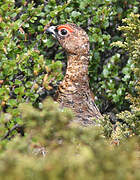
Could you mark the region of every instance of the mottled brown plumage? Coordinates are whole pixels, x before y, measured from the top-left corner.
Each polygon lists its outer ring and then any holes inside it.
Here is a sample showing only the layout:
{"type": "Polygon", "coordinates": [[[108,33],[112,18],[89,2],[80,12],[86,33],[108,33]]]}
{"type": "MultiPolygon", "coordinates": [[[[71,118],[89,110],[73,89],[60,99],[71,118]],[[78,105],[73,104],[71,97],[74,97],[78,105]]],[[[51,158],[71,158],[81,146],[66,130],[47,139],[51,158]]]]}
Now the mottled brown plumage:
{"type": "Polygon", "coordinates": [[[66,74],[61,84],[59,85],[58,90],[58,96],[57,101],[60,103],[61,107],[67,107],[71,108],[74,112],[76,117],[75,120],[79,122],[83,125],[88,125],[93,124],[93,125],[97,124],[93,121],[93,117],[94,118],[98,119],[102,117],[94,101],[94,99],[91,91],[89,85],[88,73],[89,55],[89,41],[88,36],[85,31],[81,28],[74,24],[66,24],[64,25],[52,26],[47,29],[50,33],[52,33],[55,38],[59,41],[60,45],[64,48],[67,53],[67,61],[68,59],[67,65],[66,74]]]}

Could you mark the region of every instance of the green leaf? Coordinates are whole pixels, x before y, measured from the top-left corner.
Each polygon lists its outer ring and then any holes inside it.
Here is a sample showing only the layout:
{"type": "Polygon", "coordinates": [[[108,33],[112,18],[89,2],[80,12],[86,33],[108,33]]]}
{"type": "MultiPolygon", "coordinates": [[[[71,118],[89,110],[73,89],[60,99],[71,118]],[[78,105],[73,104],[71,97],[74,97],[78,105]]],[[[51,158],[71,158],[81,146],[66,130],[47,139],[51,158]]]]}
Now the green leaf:
{"type": "Polygon", "coordinates": [[[54,45],[54,41],[51,39],[47,39],[47,40],[46,44],[48,48],[52,47],[54,45]]]}
{"type": "Polygon", "coordinates": [[[71,17],[77,18],[78,17],[82,14],[81,13],[76,11],[74,11],[71,13],[71,17]]]}
{"type": "Polygon", "coordinates": [[[17,100],[15,99],[9,99],[7,104],[11,106],[12,107],[16,106],[15,107],[18,105],[17,104],[17,100]]]}
{"type": "Polygon", "coordinates": [[[110,72],[109,72],[107,68],[104,68],[103,70],[103,74],[105,78],[107,78],[110,72]]]}
{"type": "Polygon", "coordinates": [[[17,79],[15,81],[15,85],[19,85],[22,84],[22,81],[17,79]]]}

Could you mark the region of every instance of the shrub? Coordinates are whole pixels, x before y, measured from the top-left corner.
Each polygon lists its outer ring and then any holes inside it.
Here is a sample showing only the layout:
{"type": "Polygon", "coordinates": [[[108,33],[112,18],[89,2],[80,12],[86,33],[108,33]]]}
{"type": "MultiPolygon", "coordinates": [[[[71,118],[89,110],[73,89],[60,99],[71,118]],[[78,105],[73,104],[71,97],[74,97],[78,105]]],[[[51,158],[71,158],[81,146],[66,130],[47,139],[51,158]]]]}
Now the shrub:
{"type": "Polygon", "coordinates": [[[125,39],[125,41],[123,42],[119,41],[115,43],[112,44],[115,45],[116,45],[122,48],[129,53],[129,59],[131,66],[131,68],[134,74],[133,87],[135,93],[127,94],[126,98],[131,102],[131,107],[130,105],[131,111],[124,111],[119,114],[118,117],[124,121],[127,126],[130,130],[129,135],[140,135],[140,121],[139,123],[140,117],[140,70],[139,72],[140,68],[140,21],[139,19],[140,15],[131,13],[129,17],[130,18],[127,18],[123,19],[123,23],[125,23],[125,25],[118,28],[119,30],[123,31],[125,39]]]}
{"type": "Polygon", "coordinates": [[[92,89],[97,97],[98,96],[100,100],[96,98],[102,112],[112,111],[115,106],[115,111],[128,108],[128,104],[124,98],[126,91],[131,91],[132,87],[130,79],[133,78],[129,61],[125,60],[123,55],[121,59],[120,52],[116,49],[111,49],[110,42],[121,38],[119,33],[114,29],[121,23],[121,19],[132,11],[134,12],[138,11],[138,1],[118,1],[114,0],[110,1],[102,1],[98,0],[94,1],[90,0],[79,1],[79,0],[66,2],[53,0],[47,1],[15,1],[5,0],[0,3],[0,67],[0,110],[10,114],[11,120],[7,123],[4,131],[21,121],[20,115],[17,109],[20,103],[26,102],[30,102],[37,107],[42,107],[42,101],[46,96],[55,94],[59,81],[63,79],[62,70],[63,59],[66,59],[61,47],[53,40],[51,36],[47,37],[43,30],[45,25],[49,25],[50,23],[57,24],[72,22],[76,23],[87,31],[90,39],[91,49],[91,57],[89,69],[90,82],[92,89]],[[116,51],[118,54],[114,55],[116,51]]]}
{"type": "Polygon", "coordinates": [[[116,148],[109,140],[108,142],[102,134],[102,127],[81,128],[75,124],[68,125],[72,118],[72,114],[69,110],[65,109],[62,111],[58,108],[58,104],[49,99],[44,101],[42,110],[34,109],[30,104],[23,104],[20,108],[25,123],[26,121],[26,136],[22,137],[23,138],[17,136],[11,141],[7,142],[7,146],[5,147],[3,142],[0,147],[1,152],[0,159],[0,174],[2,179],[28,179],[67,179],[69,180],[74,179],[79,180],[87,178],[88,179],[108,179],[112,180],[113,178],[122,180],[127,179],[140,179],[140,174],[138,166],[139,161],[137,159],[136,149],[137,145],[136,144],[137,140],[131,139],[116,148]]]}
{"type": "Polygon", "coordinates": [[[15,1],[5,0],[0,3],[0,91],[0,109],[1,113],[0,122],[0,136],[2,141],[0,143],[0,175],[2,179],[86,179],[115,179],[140,179],[138,154],[139,154],[139,101],[139,15],[130,14],[130,12],[138,12],[138,1],[119,1],[115,0],[107,1],[78,0],[65,2],[52,0],[48,1],[15,1]],[[124,123],[117,123],[117,127],[111,124],[107,116],[102,122],[102,126],[97,127],[83,128],[75,124],[69,124],[73,118],[72,112],[68,109],[60,110],[57,103],[55,103],[50,99],[41,102],[47,95],[53,95],[59,81],[63,78],[62,71],[62,62],[65,58],[65,54],[55,41],[44,33],[44,26],[51,23],[56,24],[64,23],[68,22],[73,22],[79,25],[87,31],[90,39],[91,47],[91,56],[89,69],[89,73],[91,86],[96,95],[101,99],[102,103],[97,99],[101,106],[103,112],[112,111],[118,112],[123,109],[128,110],[121,112],[118,116],[124,123]],[[121,33],[115,30],[118,25],[121,25],[121,18],[130,17],[124,20],[126,25],[119,28],[125,32],[124,37],[120,37],[121,33]],[[120,39],[119,48],[111,48],[110,43],[120,39]],[[126,92],[129,92],[126,100],[124,99],[126,92]],[[125,55],[120,47],[125,49],[125,55]],[[130,110],[128,111],[129,103],[131,103],[130,110]],[[99,90],[97,94],[96,89],[99,90]],[[132,88],[135,84],[135,88],[132,88]]]}

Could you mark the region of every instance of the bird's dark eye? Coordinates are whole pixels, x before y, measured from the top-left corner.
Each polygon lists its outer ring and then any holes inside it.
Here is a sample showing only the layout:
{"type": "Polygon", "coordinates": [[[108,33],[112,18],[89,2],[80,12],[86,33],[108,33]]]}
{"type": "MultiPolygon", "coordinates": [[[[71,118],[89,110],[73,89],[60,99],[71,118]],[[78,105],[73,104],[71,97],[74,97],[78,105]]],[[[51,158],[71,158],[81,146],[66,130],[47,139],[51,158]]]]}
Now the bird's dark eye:
{"type": "Polygon", "coordinates": [[[63,36],[67,34],[67,30],[65,29],[61,29],[60,32],[62,36],[63,34],[63,36]]]}

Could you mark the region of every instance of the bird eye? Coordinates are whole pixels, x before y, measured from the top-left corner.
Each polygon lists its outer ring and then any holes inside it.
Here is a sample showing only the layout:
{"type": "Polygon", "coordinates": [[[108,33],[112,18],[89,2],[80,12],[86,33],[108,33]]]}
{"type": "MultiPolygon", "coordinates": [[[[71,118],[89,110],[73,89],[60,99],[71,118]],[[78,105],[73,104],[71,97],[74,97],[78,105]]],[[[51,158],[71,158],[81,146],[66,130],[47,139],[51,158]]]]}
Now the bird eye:
{"type": "Polygon", "coordinates": [[[60,32],[60,34],[64,36],[68,33],[66,29],[61,29],[60,32]]]}

